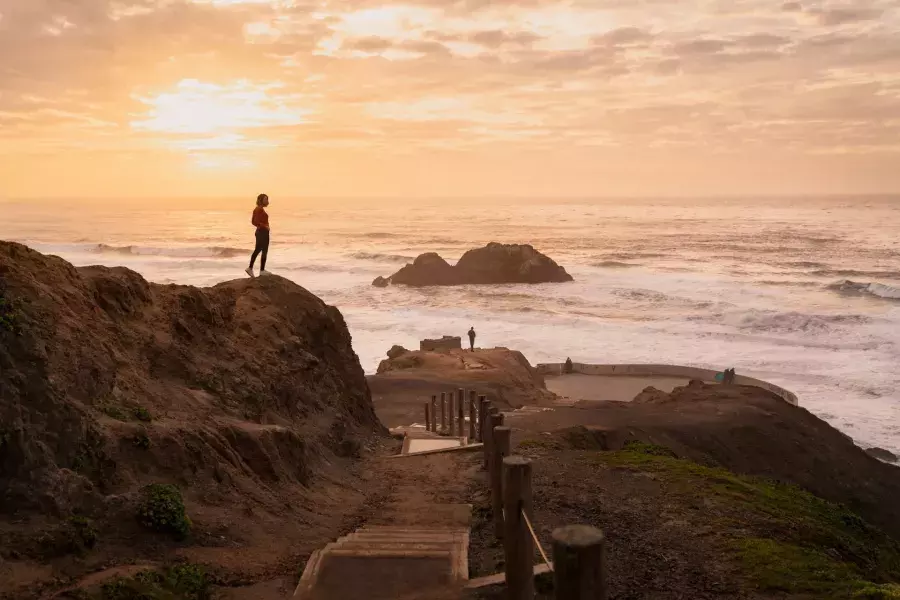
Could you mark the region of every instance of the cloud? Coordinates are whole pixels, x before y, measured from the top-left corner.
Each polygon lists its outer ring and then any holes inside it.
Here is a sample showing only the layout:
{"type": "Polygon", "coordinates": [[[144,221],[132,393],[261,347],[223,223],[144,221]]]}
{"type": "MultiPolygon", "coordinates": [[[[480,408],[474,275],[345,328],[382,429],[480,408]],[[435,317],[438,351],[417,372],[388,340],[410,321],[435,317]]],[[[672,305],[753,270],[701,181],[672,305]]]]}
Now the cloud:
{"type": "Polygon", "coordinates": [[[741,0],[647,0],[625,3],[608,0],[459,0],[409,0],[403,3],[367,0],[0,0],[0,154],[7,158],[17,151],[69,147],[108,151],[118,143],[132,150],[196,154],[276,148],[287,154],[303,147],[392,149],[391,140],[402,140],[402,148],[469,148],[489,145],[501,154],[527,147],[568,151],[574,142],[592,148],[678,148],[687,154],[754,146],[783,149],[789,137],[794,152],[819,155],[830,146],[867,151],[895,146],[900,91],[900,11],[892,0],[864,0],[851,4],[741,0]]]}

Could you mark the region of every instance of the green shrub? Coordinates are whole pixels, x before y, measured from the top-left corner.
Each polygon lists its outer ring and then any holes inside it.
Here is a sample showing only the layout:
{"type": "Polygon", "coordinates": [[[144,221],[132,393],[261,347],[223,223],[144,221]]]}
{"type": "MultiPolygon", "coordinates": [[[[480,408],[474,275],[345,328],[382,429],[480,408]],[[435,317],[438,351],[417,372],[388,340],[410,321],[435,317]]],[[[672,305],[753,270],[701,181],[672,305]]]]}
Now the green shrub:
{"type": "Polygon", "coordinates": [[[101,405],[99,408],[100,411],[111,418],[121,421],[128,421],[128,415],[120,407],[111,405],[101,405]]]}
{"type": "Polygon", "coordinates": [[[177,539],[184,539],[190,533],[191,523],[186,514],[182,497],[177,487],[170,484],[152,484],[143,489],[143,498],[138,510],[138,519],[141,524],[154,531],[171,534],[177,539]]]}
{"type": "Polygon", "coordinates": [[[20,334],[20,325],[18,312],[13,302],[9,301],[2,295],[0,295],[0,331],[4,331],[16,334],[20,334]]]}
{"type": "Polygon", "coordinates": [[[140,407],[134,409],[133,413],[136,419],[143,422],[152,422],[152,416],[146,408],[140,407]]]}
{"type": "Polygon", "coordinates": [[[93,526],[93,522],[88,518],[80,516],[74,516],[69,518],[68,523],[80,545],[84,548],[91,549],[96,545],[97,537],[97,533],[93,526]]]}
{"type": "Polygon", "coordinates": [[[90,520],[84,517],[75,516],[51,530],[41,533],[37,538],[37,552],[44,558],[52,558],[72,554],[83,555],[95,546],[97,539],[97,534],[90,520]]]}
{"type": "Polygon", "coordinates": [[[186,564],[173,567],[161,573],[153,570],[142,571],[129,578],[116,578],[102,585],[100,600],[208,600],[210,596],[210,583],[202,567],[196,565],[186,564]]]}

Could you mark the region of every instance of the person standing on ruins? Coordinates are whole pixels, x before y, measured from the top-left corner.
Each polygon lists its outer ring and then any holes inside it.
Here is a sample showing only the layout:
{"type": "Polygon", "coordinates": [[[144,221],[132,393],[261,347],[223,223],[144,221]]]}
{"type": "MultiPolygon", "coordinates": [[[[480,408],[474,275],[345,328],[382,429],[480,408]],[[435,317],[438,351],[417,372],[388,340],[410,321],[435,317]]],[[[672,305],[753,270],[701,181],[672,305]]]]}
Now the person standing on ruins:
{"type": "Polygon", "coordinates": [[[470,342],[470,351],[474,352],[474,346],[476,335],[476,331],[475,333],[474,327],[470,327],[469,332],[468,330],[468,335],[470,342]]]}

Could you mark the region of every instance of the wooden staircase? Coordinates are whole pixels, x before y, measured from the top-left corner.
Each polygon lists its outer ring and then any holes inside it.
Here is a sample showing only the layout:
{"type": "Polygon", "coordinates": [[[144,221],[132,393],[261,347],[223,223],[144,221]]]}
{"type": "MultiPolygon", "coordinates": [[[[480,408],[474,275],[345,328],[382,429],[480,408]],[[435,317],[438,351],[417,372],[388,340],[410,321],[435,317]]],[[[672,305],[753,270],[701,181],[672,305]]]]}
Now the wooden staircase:
{"type": "Polygon", "coordinates": [[[342,600],[360,598],[378,600],[457,599],[468,578],[468,555],[470,507],[466,505],[437,505],[414,520],[420,523],[384,525],[373,524],[357,530],[314,552],[308,561],[294,595],[293,600],[342,600]],[[465,523],[460,523],[461,510],[465,511],[465,523]]]}

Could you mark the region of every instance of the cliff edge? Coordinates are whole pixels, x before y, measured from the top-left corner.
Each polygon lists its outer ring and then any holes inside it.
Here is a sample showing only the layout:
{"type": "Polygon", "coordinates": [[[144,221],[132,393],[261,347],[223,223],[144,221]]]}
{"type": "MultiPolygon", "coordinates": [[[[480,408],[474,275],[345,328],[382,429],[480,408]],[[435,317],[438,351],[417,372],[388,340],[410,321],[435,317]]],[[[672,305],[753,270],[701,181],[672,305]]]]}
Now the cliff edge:
{"type": "MultiPolygon", "coordinates": [[[[142,543],[165,544],[166,532],[202,541],[213,533],[222,545],[251,543],[254,514],[295,518],[317,501],[313,484],[338,464],[344,465],[333,477],[349,479],[353,461],[374,437],[386,432],[375,416],[366,380],[341,313],[299,286],[279,277],[232,281],[208,288],[152,284],[128,269],[98,267],[76,268],[59,258],[44,255],[17,244],[0,242],[0,546],[6,561],[41,561],[68,553],[53,540],[72,535],[71,522],[86,523],[108,554],[132,554],[142,543]],[[145,514],[149,495],[173,504],[185,503],[176,525],[154,522],[145,514]]],[[[21,581],[31,592],[39,587],[34,581],[21,581]]]]}

